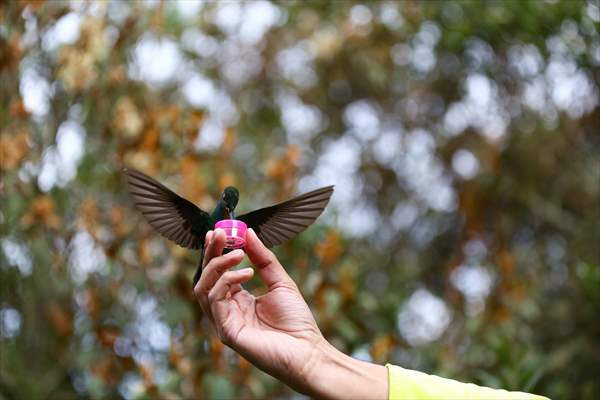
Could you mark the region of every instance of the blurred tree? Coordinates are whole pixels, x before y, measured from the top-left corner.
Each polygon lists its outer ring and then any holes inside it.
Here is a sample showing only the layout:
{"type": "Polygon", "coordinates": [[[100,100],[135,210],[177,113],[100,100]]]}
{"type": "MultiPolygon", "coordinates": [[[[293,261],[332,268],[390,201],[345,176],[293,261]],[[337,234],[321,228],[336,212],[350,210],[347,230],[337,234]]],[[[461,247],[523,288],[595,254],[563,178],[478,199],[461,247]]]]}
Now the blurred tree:
{"type": "Polygon", "coordinates": [[[206,209],[224,186],[234,183],[242,189],[241,212],[323,184],[337,184],[332,204],[318,225],[276,251],[307,298],[326,337],[355,356],[493,386],[531,391],[555,398],[592,399],[600,396],[597,372],[600,355],[600,159],[599,154],[600,8],[597,1],[415,2],[270,2],[116,1],[76,2],[9,1],[0,5],[0,155],[2,179],[0,183],[0,398],[269,398],[293,396],[290,390],[251,366],[217,341],[191,295],[191,279],[198,255],[173,246],[154,233],[133,208],[119,168],[127,164],[147,172],[206,209]]]}

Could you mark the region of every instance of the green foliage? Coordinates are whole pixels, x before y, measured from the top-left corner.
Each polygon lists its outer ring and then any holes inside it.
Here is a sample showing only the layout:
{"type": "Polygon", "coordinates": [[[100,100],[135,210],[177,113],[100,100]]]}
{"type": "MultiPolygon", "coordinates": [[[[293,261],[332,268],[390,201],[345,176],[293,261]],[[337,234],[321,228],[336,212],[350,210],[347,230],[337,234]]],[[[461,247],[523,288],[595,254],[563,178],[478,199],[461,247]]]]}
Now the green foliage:
{"type": "MultiPolygon", "coordinates": [[[[294,393],[220,344],[192,296],[191,280],[199,255],[170,244],[153,231],[132,206],[121,170],[125,164],[143,170],[207,210],[223,187],[234,183],[242,194],[239,211],[250,210],[324,184],[336,184],[334,199],[318,223],[276,252],[304,294],[325,336],[339,349],[379,363],[389,362],[460,380],[560,398],[593,399],[600,396],[597,374],[600,344],[600,160],[599,153],[600,9],[595,1],[462,1],[211,2],[195,8],[193,2],[116,2],[8,1],[0,7],[0,172],[0,399],[132,398],[291,398],[294,393]]],[[[256,278],[247,286],[258,293],[264,289],[256,278]]]]}

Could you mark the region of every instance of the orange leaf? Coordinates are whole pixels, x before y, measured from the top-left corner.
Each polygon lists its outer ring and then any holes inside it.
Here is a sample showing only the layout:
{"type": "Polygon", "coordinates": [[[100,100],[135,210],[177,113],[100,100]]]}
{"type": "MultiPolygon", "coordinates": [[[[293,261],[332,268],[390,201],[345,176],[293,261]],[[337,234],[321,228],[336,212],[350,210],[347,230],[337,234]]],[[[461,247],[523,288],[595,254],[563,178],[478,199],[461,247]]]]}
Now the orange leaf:
{"type": "Polygon", "coordinates": [[[109,348],[113,347],[114,343],[119,336],[119,331],[114,328],[110,327],[102,327],[98,332],[98,337],[101,344],[109,348]]]}
{"type": "Polygon", "coordinates": [[[355,296],[354,295],[356,291],[356,286],[351,271],[347,268],[345,268],[340,271],[340,276],[339,289],[343,299],[348,300],[355,296]]]}
{"type": "Polygon", "coordinates": [[[235,176],[230,172],[226,172],[219,177],[219,186],[222,190],[226,187],[235,185],[235,176]]]}
{"type": "Polygon", "coordinates": [[[514,262],[514,257],[511,252],[505,249],[501,249],[496,255],[496,261],[502,272],[504,276],[509,276],[513,274],[515,261],[514,262]]]}
{"type": "Polygon", "coordinates": [[[98,322],[100,315],[100,301],[98,292],[96,288],[91,286],[86,289],[86,308],[91,317],[94,322],[98,322]]]}
{"type": "Polygon", "coordinates": [[[390,358],[390,354],[394,347],[395,342],[394,338],[390,335],[385,335],[377,338],[373,343],[370,352],[372,356],[374,361],[379,362],[384,362],[390,358]]]}
{"type": "Polygon", "coordinates": [[[194,203],[199,203],[203,196],[205,191],[205,184],[198,177],[200,166],[200,161],[198,157],[192,154],[188,154],[181,159],[180,167],[182,176],[181,189],[181,195],[194,203]]]}
{"type": "Polygon", "coordinates": [[[100,360],[90,364],[90,369],[93,375],[98,378],[102,381],[106,383],[113,383],[115,380],[115,371],[113,363],[110,357],[105,356],[100,360]]]}
{"type": "Polygon", "coordinates": [[[40,221],[48,227],[50,228],[57,229],[60,227],[61,221],[59,217],[55,212],[55,204],[51,197],[47,195],[36,198],[32,203],[29,212],[25,214],[21,220],[22,225],[27,228],[35,224],[40,221]]]}
{"type": "Polygon", "coordinates": [[[156,389],[156,385],[154,382],[152,374],[152,369],[150,365],[138,364],[138,367],[142,376],[145,385],[148,390],[152,391],[156,389]]]}
{"type": "Polygon", "coordinates": [[[235,147],[236,141],[236,131],[234,128],[228,127],[225,132],[224,139],[221,146],[221,150],[224,154],[229,155],[232,153],[235,147]]]}
{"type": "Polygon", "coordinates": [[[334,230],[329,230],[325,236],[324,240],[320,243],[316,245],[315,250],[316,255],[320,258],[325,266],[330,266],[338,260],[343,250],[343,246],[341,242],[341,238],[339,233],[334,230]]]}
{"type": "Polygon", "coordinates": [[[29,149],[29,132],[25,131],[22,131],[14,135],[6,134],[2,134],[0,137],[0,169],[1,171],[17,168],[26,156],[29,149]]]}
{"type": "Polygon", "coordinates": [[[30,114],[26,109],[24,105],[22,98],[18,97],[20,98],[18,98],[11,102],[10,109],[10,114],[12,118],[20,118],[25,119],[29,118],[30,114]]]}
{"type": "Polygon", "coordinates": [[[52,325],[55,331],[61,336],[68,336],[72,334],[73,328],[73,324],[72,315],[67,311],[62,308],[56,303],[51,303],[48,310],[48,314],[52,325]]]}
{"type": "Polygon", "coordinates": [[[123,207],[119,206],[112,206],[110,213],[111,220],[113,227],[113,231],[118,238],[122,238],[126,233],[125,218],[124,211],[123,207]]]}
{"type": "Polygon", "coordinates": [[[150,240],[147,238],[141,238],[138,242],[138,254],[140,262],[143,265],[148,265],[151,263],[152,259],[152,253],[150,247],[150,240]]]}
{"type": "Polygon", "coordinates": [[[140,145],[140,149],[149,152],[153,152],[158,149],[159,145],[159,138],[160,140],[159,134],[157,130],[152,128],[145,132],[142,141],[140,145]]]}
{"type": "Polygon", "coordinates": [[[82,201],[79,210],[79,222],[80,226],[84,228],[93,235],[96,229],[97,224],[99,220],[99,211],[96,202],[93,198],[89,197],[82,201]]]}

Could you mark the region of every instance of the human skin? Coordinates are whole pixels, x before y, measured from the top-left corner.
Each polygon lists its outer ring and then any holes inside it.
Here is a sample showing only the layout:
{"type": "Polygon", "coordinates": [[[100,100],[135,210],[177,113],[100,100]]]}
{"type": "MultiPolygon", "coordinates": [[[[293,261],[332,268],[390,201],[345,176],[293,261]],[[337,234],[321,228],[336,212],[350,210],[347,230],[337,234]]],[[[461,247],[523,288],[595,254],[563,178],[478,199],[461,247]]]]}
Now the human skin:
{"type": "Polygon", "coordinates": [[[222,256],[225,243],[224,230],[217,229],[206,234],[206,246],[202,276],[194,289],[194,293],[201,307],[211,321],[221,341],[260,369],[285,383],[297,391],[316,398],[373,399],[386,399],[388,391],[388,380],[386,367],[357,360],[339,351],[324,338],[298,288],[272,252],[261,243],[253,230],[249,229],[246,235],[245,254],[240,248],[222,256]],[[243,289],[242,284],[252,278],[255,270],[268,288],[268,292],[258,297],[243,289]],[[230,271],[244,259],[246,254],[254,267],[230,271]]]}

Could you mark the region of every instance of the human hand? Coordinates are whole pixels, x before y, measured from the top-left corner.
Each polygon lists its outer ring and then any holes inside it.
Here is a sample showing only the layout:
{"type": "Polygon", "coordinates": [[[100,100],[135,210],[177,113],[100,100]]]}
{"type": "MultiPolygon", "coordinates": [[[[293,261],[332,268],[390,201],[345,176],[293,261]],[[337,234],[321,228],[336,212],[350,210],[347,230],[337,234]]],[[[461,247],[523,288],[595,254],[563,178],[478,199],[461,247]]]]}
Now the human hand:
{"type": "Polygon", "coordinates": [[[260,277],[268,287],[267,293],[257,297],[242,288],[241,284],[253,277],[254,270],[249,268],[233,271],[228,270],[239,264],[244,256],[243,250],[236,250],[224,255],[225,235],[223,230],[218,229],[206,235],[206,248],[202,275],[194,290],[197,300],[212,322],[221,341],[239,353],[254,365],[300,392],[319,398],[331,398],[382,399],[387,397],[387,372],[385,367],[356,360],[338,351],[325,340],[299,290],[272,252],[265,247],[251,229],[247,231],[245,251],[260,277]]]}
{"type": "Polygon", "coordinates": [[[203,272],[194,292],[203,310],[213,322],[219,337],[224,343],[238,352],[256,366],[302,392],[309,392],[308,383],[311,370],[319,359],[319,353],[325,341],[307,305],[297,287],[271,251],[264,246],[251,229],[246,235],[246,253],[261,278],[269,288],[267,293],[257,297],[242,288],[241,284],[249,280],[253,275],[253,270],[249,268],[233,271],[227,271],[241,262],[244,255],[243,250],[236,250],[221,256],[225,243],[225,235],[221,228],[207,234],[206,241],[207,245],[204,258],[203,272]]]}

